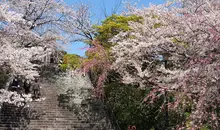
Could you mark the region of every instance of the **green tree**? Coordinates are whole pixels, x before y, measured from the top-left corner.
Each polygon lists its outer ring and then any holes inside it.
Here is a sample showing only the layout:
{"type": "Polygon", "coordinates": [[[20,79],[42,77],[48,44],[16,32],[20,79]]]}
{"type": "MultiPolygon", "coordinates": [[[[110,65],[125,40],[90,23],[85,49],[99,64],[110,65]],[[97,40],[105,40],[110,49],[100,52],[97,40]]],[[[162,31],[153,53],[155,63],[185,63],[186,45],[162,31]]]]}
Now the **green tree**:
{"type": "Polygon", "coordinates": [[[82,57],[79,56],[75,54],[65,54],[63,57],[63,62],[60,66],[62,70],[71,69],[76,69],[80,67],[81,67],[82,61],[82,57]]]}
{"type": "Polygon", "coordinates": [[[126,16],[119,15],[113,14],[112,16],[108,17],[103,21],[101,25],[96,25],[92,26],[94,27],[96,31],[95,35],[95,39],[99,41],[105,48],[109,48],[114,44],[108,41],[114,36],[118,34],[119,32],[126,31],[130,30],[129,26],[129,22],[141,22],[142,20],[143,19],[139,16],[134,15],[126,16]]]}

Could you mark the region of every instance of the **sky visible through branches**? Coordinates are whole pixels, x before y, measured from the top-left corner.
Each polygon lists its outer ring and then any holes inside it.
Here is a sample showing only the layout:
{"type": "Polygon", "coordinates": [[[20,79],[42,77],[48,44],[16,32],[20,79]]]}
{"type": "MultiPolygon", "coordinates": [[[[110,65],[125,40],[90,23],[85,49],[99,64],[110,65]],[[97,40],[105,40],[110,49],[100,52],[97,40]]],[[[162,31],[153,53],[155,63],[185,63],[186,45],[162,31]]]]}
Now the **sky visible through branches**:
{"type": "MultiPolygon", "coordinates": [[[[117,11],[116,13],[118,14],[122,11],[124,6],[123,1],[125,0],[122,0],[122,2],[120,5],[120,0],[64,0],[67,4],[82,3],[87,3],[90,5],[91,5],[92,16],[92,20],[94,24],[101,21],[105,19],[105,15],[106,13],[109,17],[114,11],[116,7],[117,7],[117,11]],[[118,7],[116,6],[120,6],[121,7],[118,7]]],[[[76,42],[71,44],[65,45],[64,49],[69,53],[73,54],[77,54],[81,56],[84,56],[86,50],[82,48],[86,47],[85,46],[85,44],[80,42],[76,42]]],[[[128,0],[132,3],[138,2],[138,6],[140,7],[143,6],[148,7],[150,3],[155,4],[161,4],[167,1],[165,0],[128,0]]]]}

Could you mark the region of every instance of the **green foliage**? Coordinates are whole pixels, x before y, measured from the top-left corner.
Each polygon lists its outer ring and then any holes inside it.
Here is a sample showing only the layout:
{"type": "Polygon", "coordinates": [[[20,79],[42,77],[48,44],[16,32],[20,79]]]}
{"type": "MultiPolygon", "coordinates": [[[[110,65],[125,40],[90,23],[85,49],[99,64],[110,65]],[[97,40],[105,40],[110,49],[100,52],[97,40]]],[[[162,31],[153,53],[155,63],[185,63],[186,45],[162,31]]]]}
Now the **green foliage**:
{"type": "Polygon", "coordinates": [[[112,46],[112,45],[113,44],[109,43],[109,39],[118,34],[119,32],[131,30],[130,29],[128,25],[128,24],[130,21],[137,22],[141,22],[142,20],[142,18],[138,16],[133,15],[129,16],[125,16],[117,15],[113,14],[113,15],[105,19],[102,23],[102,25],[94,25],[94,27],[96,30],[96,34],[95,38],[106,48],[106,47],[108,48],[112,46]]]}
{"type": "Polygon", "coordinates": [[[156,28],[154,29],[159,28],[162,26],[160,23],[155,23],[153,28],[156,28]]]}
{"type": "Polygon", "coordinates": [[[114,83],[106,85],[105,90],[106,97],[107,101],[107,105],[113,110],[117,120],[119,124],[122,129],[127,129],[129,125],[134,125],[136,126],[138,130],[145,130],[154,128],[157,123],[158,117],[160,114],[158,110],[158,105],[156,105],[152,106],[142,101],[146,96],[148,92],[147,90],[143,90],[139,89],[136,87],[131,85],[127,85],[120,83],[114,83]]]}
{"type": "Polygon", "coordinates": [[[204,126],[200,129],[203,130],[211,130],[208,125],[202,125],[204,126]]]}
{"type": "Polygon", "coordinates": [[[67,64],[61,64],[60,67],[61,70],[63,71],[67,70],[68,66],[67,64]]]}
{"type": "Polygon", "coordinates": [[[189,48],[189,46],[186,42],[182,41],[177,38],[172,38],[171,41],[176,44],[182,46],[186,48],[189,48]]]}
{"type": "Polygon", "coordinates": [[[82,58],[79,56],[75,54],[65,54],[63,57],[63,62],[60,66],[61,70],[65,71],[67,69],[76,69],[80,67],[81,67],[82,62],[82,58]]]}

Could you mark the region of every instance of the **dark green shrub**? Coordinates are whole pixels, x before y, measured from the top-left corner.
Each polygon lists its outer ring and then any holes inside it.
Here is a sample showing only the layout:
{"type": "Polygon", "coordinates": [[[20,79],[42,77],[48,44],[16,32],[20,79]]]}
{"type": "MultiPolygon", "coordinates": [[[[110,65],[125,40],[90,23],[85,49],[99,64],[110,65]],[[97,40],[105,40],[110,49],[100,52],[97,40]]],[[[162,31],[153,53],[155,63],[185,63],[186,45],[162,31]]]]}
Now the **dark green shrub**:
{"type": "Polygon", "coordinates": [[[148,130],[152,129],[157,130],[162,130],[166,129],[171,130],[169,129],[175,128],[176,125],[186,119],[185,118],[184,113],[178,113],[171,110],[169,110],[169,128],[165,128],[165,110],[160,108],[162,107],[161,106],[164,102],[163,98],[159,99],[152,104],[147,103],[143,101],[145,97],[147,97],[149,90],[147,90],[139,89],[138,86],[128,85],[124,85],[126,84],[115,82],[111,82],[113,83],[106,84],[105,88],[106,102],[107,106],[111,108],[113,111],[117,121],[122,130],[127,130],[128,126],[132,125],[136,126],[137,130],[148,130]]]}
{"type": "Polygon", "coordinates": [[[120,83],[114,83],[106,85],[105,89],[106,99],[107,105],[113,110],[117,120],[120,126],[123,130],[127,129],[129,125],[135,125],[137,129],[138,130],[148,130],[154,127],[155,124],[157,123],[158,117],[160,114],[158,110],[159,105],[150,105],[144,102],[143,101],[143,100],[146,96],[148,93],[148,91],[139,89],[136,87],[131,85],[127,85],[120,83]]]}

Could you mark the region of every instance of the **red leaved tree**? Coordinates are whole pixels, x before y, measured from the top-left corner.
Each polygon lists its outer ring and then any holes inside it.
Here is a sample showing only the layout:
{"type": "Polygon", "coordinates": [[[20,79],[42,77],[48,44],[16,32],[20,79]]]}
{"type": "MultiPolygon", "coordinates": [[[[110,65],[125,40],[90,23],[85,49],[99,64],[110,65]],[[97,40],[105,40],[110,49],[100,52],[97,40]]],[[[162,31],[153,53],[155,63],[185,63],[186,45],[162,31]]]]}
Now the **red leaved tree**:
{"type": "Polygon", "coordinates": [[[94,79],[95,84],[94,88],[95,87],[94,91],[96,96],[100,98],[104,95],[103,87],[109,70],[110,70],[111,64],[109,54],[109,52],[105,50],[106,49],[102,46],[100,44],[97,40],[93,40],[95,41],[92,41],[92,46],[89,48],[88,49],[86,53],[88,57],[84,62],[82,66],[83,66],[83,68],[84,72],[89,73],[87,72],[96,73],[94,76],[98,77],[94,79]]]}

